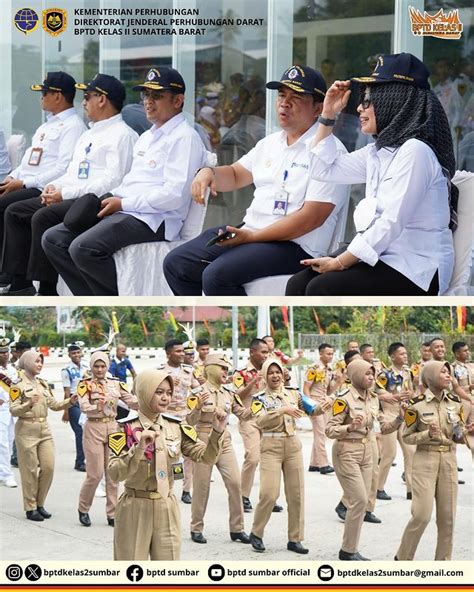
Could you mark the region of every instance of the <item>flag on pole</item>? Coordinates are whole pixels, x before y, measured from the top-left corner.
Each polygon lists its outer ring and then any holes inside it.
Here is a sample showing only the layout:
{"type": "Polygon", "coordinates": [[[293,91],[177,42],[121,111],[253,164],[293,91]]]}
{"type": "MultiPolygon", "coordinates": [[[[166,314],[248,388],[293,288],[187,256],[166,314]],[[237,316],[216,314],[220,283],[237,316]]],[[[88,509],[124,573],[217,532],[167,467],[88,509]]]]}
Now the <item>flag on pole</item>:
{"type": "Polygon", "coordinates": [[[168,319],[172,327],[175,332],[178,332],[179,328],[175,318],[172,312],[169,311],[168,314],[168,319]]]}
{"type": "Polygon", "coordinates": [[[87,333],[89,333],[90,329],[89,325],[83,315],[81,315],[81,320],[87,333]]]}
{"type": "Polygon", "coordinates": [[[281,309],[283,320],[284,325],[288,330],[289,324],[288,311],[288,307],[286,306],[282,306],[281,309]]]}
{"type": "Polygon", "coordinates": [[[211,334],[211,331],[210,326],[207,319],[205,318],[203,318],[203,323],[208,333],[211,334]]]}
{"type": "Polygon", "coordinates": [[[149,333],[149,332],[145,323],[142,317],[141,319],[141,323],[144,334],[146,338],[148,337],[149,333]]]}
{"type": "Polygon", "coordinates": [[[240,331],[243,336],[247,335],[246,334],[246,329],[242,314],[241,316],[240,314],[239,317],[239,321],[240,331]]]}
{"type": "Polygon", "coordinates": [[[313,307],[313,313],[318,329],[320,335],[323,335],[325,332],[322,326],[321,325],[319,317],[315,309],[313,307]]]}
{"type": "Polygon", "coordinates": [[[467,320],[467,308],[464,306],[458,306],[456,307],[457,319],[457,331],[461,333],[465,330],[465,328],[467,320]]]}
{"type": "Polygon", "coordinates": [[[112,311],[111,316],[112,327],[115,333],[120,333],[120,331],[115,311],[112,311]]]}

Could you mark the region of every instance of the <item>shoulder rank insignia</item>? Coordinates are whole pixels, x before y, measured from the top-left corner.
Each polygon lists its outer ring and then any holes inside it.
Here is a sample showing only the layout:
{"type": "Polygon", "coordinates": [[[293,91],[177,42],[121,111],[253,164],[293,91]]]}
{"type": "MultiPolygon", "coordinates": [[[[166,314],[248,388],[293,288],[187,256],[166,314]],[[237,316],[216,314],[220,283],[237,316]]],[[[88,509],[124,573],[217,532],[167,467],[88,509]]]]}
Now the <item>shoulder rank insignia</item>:
{"type": "Polygon", "coordinates": [[[126,446],[126,436],[124,432],[114,432],[109,435],[108,440],[108,445],[111,450],[118,456],[126,446]]]}
{"type": "Polygon", "coordinates": [[[41,385],[49,390],[49,384],[45,379],[41,378],[38,379],[41,385]]]}
{"type": "Polygon", "coordinates": [[[387,385],[388,380],[386,375],[384,371],[377,376],[376,381],[377,386],[378,386],[384,390],[387,385]]]}
{"type": "Polygon", "coordinates": [[[347,402],[343,400],[339,399],[336,399],[333,404],[332,408],[333,416],[335,416],[343,412],[347,407],[347,402]]]}
{"type": "Polygon", "coordinates": [[[412,405],[424,400],[425,399],[425,395],[423,394],[419,394],[419,395],[409,400],[409,404],[412,405]]]}
{"type": "Polygon", "coordinates": [[[86,394],[89,390],[89,386],[87,382],[83,381],[80,381],[77,386],[77,392],[78,396],[82,397],[86,395],[86,394]]]}
{"type": "Polygon", "coordinates": [[[198,438],[196,430],[193,426],[186,424],[181,423],[180,426],[185,435],[195,442],[199,439],[198,438]]]}
{"type": "Polygon", "coordinates": [[[258,400],[254,400],[251,405],[251,408],[250,406],[253,415],[254,415],[258,414],[261,410],[263,406],[263,404],[262,402],[258,400]]]}
{"type": "Polygon", "coordinates": [[[128,393],[130,392],[129,386],[124,382],[119,382],[121,389],[128,393]]]}
{"type": "Polygon", "coordinates": [[[244,406],[242,401],[239,395],[235,393],[234,398],[237,402],[239,405],[244,406]]]}
{"type": "Polygon", "coordinates": [[[9,391],[10,400],[13,402],[16,401],[21,394],[21,392],[20,388],[16,387],[11,387],[9,391]]]}
{"type": "Polygon", "coordinates": [[[316,376],[316,373],[314,369],[313,368],[309,368],[304,379],[308,382],[313,382],[316,376]]]}
{"type": "Polygon", "coordinates": [[[187,405],[190,410],[193,410],[197,405],[199,400],[197,396],[191,395],[187,397],[187,405]]]}
{"type": "Polygon", "coordinates": [[[233,376],[233,384],[234,384],[236,388],[240,388],[243,386],[244,382],[244,378],[239,372],[235,372],[233,376]]]}
{"type": "Polygon", "coordinates": [[[194,366],[193,374],[196,379],[197,379],[201,377],[203,373],[203,370],[202,366],[196,366],[195,368],[194,366]]]}
{"type": "Polygon", "coordinates": [[[418,415],[416,411],[412,409],[407,409],[404,416],[405,422],[407,426],[408,427],[412,426],[416,421],[418,415]]]}
{"type": "Polygon", "coordinates": [[[461,399],[460,398],[457,394],[449,392],[447,395],[448,398],[456,402],[461,403],[461,399]]]}
{"type": "Polygon", "coordinates": [[[129,423],[138,419],[139,418],[138,413],[134,412],[130,412],[129,415],[124,418],[118,419],[117,418],[117,423],[124,424],[129,423]]]}

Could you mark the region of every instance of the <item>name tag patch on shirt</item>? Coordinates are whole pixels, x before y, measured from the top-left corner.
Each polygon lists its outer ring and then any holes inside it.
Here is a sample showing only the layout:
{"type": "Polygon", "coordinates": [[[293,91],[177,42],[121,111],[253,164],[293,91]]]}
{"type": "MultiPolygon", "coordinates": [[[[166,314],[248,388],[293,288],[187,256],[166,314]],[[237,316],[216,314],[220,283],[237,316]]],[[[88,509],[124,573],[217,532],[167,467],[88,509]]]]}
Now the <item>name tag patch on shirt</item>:
{"type": "Polygon", "coordinates": [[[43,148],[37,147],[36,148],[32,148],[28,162],[28,165],[33,166],[37,166],[40,164],[43,152],[43,148]]]}
{"type": "Polygon", "coordinates": [[[78,172],[78,179],[87,179],[89,178],[90,166],[90,162],[88,161],[83,161],[79,163],[78,172]]]}

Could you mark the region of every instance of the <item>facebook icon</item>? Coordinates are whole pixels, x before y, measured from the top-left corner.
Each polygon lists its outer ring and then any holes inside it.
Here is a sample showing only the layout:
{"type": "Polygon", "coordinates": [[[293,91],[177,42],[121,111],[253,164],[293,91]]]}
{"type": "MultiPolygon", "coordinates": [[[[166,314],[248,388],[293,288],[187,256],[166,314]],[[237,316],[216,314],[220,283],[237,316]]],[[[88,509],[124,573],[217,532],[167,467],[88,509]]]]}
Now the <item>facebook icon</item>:
{"type": "Polygon", "coordinates": [[[126,571],[127,578],[132,582],[136,582],[140,581],[143,577],[144,573],[143,569],[138,565],[133,564],[129,566],[126,571]]]}

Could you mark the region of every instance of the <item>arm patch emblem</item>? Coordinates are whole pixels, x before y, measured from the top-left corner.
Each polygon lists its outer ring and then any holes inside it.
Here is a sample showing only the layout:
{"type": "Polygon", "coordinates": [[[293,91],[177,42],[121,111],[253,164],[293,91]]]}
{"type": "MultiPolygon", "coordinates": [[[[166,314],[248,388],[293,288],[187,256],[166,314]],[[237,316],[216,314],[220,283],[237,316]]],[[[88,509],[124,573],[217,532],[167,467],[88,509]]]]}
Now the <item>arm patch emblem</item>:
{"type": "Polygon", "coordinates": [[[89,390],[88,386],[89,385],[85,382],[82,381],[78,383],[77,388],[77,394],[81,397],[85,396],[89,390]]]}
{"type": "Polygon", "coordinates": [[[188,437],[195,442],[197,442],[198,438],[196,430],[194,427],[187,424],[180,424],[181,429],[184,433],[188,437]]]}
{"type": "Polygon", "coordinates": [[[130,390],[126,382],[121,382],[119,383],[122,390],[128,393],[130,392],[130,390]]]}
{"type": "Polygon", "coordinates": [[[233,384],[234,384],[236,388],[240,388],[244,383],[244,377],[239,373],[235,373],[233,377],[233,384]]]}
{"type": "Polygon", "coordinates": [[[411,409],[407,409],[404,417],[407,427],[411,427],[416,421],[418,415],[416,411],[411,409]]]}
{"type": "Polygon", "coordinates": [[[263,404],[261,401],[255,400],[254,400],[251,405],[251,410],[253,415],[254,415],[258,414],[261,410],[263,406],[263,404]]]}
{"type": "Polygon", "coordinates": [[[9,391],[10,400],[13,402],[21,395],[21,391],[20,389],[16,387],[12,387],[9,391]]]}
{"type": "Polygon", "coordinates": [[[347,407],[347,402],[341,399],[336,399],[333,404],[332,408],[333,416],[335,416],[343,412],[344,412],[347,407]]]}
{"type": "Polygon", "coordinates": [[[187,405],[190,410],[192,410],[197,406],[198,402],[198,397],[196,396],[191,395],[187,397],[187,405]]]}
{"type": "Polygon", "coordinates": [[[111,450],[118,456],[126,446],[126,434],[123,432],[116,432],[110,434],[108,438],[108,445],[111,450]]]}
{"type": "Polygon", "coordinates": [[[316,371],[315,373],[314,369],[309,369],[306,374],[305,380],[308,382],[313,382],[316,376],[316,371]]]}
{"type": "Polygon", "coordinates": [[[376,382],[376,383],[380,388],[385,389],[386,386],[388,381],[387,377],[385,373],[382,373],[377,377],[376,382]]]}

